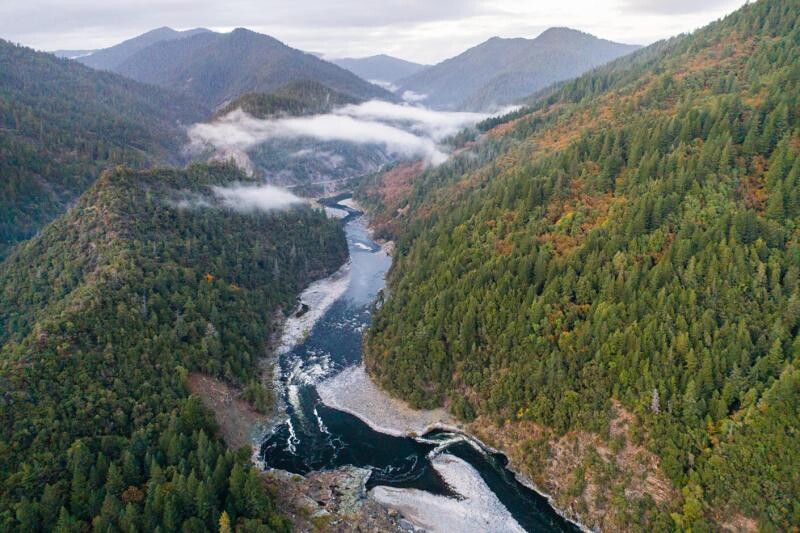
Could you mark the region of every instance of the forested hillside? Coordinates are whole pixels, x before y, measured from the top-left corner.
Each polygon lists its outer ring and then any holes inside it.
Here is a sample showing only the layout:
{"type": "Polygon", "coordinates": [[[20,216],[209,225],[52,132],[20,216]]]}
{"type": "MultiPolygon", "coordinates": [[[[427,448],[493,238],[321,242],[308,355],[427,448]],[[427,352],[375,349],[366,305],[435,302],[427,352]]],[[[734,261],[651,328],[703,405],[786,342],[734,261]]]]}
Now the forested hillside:
{"type": "Polygon", "coordinates": [[[250,115],[259,118],[265,118],[273,116],[298,116],[330,112],[334,107],[358,103],[360,100],[333,90],[318,82],[307,80],[300,80],[288,84],[270,93],[249,93],[234,100],[216,113],[215,117],[223,116],[237,109],[241,109],[250,115]]]}
{"type": "Polygon", "coordinates": [[[0,530],[5,531],[158,531],[219,531],[225,521],[239,531],[286,531],[289,524],[276,513],[257,470],[250,465],[250,451],[230,452],[216,435],[215,421],[186,389],[188,371],[207,373],[245,390],[245,397],[258,401],[266,392],[255,379],[254,363],[263,353],[277,310],[290,311],[302,286],[334,270],[346,259],[347,247],[340,224],[307,207],[263,213],[241,213],[220,205],[213,193],[213,186],[231,186],[248,179],[231,166],[196,165],[186,170],[135,171],[119,167],[102,175],[69,212],[46,227],[40,235],[16,247],[0,268],[0,363],[0,530]]]}
{"type": "Polygon", "coordinates": [[[487,133],[463,156],[409,180],[390,172],[400,188],[380,179],[361,193],[368,201],[380,203],[386,232],[398,239],[396,263],[368,336],[365,356],[369,370],[385,387],[421,407],[447,404],[455,414],[521,437],[519,445],[534,477],[538,468],[558,460],[551,446],[557,439],[590,431],[613,441],[607,455],[596,453],[570,471],[571,486],[559,493],[582,518],[611,530],[715,529],[788,531],[800,525],[800,375],[798,366],[800,314],[800,6],[796,0],[760,0],[695,33],[659,43],[533,99],[531,108],[513,117],[484,124],[487,133]],[[626,492],[618,465],[632,458],[615,455],[639,445],[659,458],[649,469],[664,473],[679,492],[674,499],[626,492]],[[634,421],[621,437],[610,425],[620,411],[634,421]],[[593,515],[585,511],[602,505],[610,512],[593,515]],[[587,490],[587,482],[601,483],[600,490],[587,490]]]}
{"type": "Polygon", "coordinates": [[[72,61],[41,53],[0,40],[0,187],[0,260],[12,245],[33,235],[45,224],[64,211],[71,202],[92,183],[100,170],[110,165],[125,163],[132,166],[146,166],[154,161],[173,162],[185,140],[182,125],[202,120],[207,114],[203,107],[171,92],[143,85],[112,74],[98,72],[72,61]]]}

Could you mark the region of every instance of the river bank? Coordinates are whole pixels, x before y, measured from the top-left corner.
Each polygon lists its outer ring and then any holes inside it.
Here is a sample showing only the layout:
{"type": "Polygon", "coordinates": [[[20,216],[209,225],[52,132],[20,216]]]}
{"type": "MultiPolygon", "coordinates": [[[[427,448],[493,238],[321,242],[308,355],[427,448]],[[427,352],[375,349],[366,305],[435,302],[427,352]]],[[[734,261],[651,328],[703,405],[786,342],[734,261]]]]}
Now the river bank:
{"type": "Polygon", "coordinates": [[[403,401],[389,395],[377,386],[368,375],[363,365],[356,365],[348,368],[317,385],[317,391],[325,404],[336,409],[352,414],[366,423],[376,431],[397,436],[421,436],[434,428],[457,430],[461,428],[453,417],[443,409],[425,411],[413,409],[403,401]]]}
{"type": "MultiPolygon", "coordinates": [[[[519,482],[545,497],[557,512],[584,531],[592,530],[580,522],[580,518],[574,509],[565,510],[557,508],[555,498],[540,489],[519,467],[519,454],[517,450],[503,446],[496,448],[485,443],[474,434],[475,428],[467,428],[443,409],[425,410],[414,409],[402,400],[391,396],[375,384],[361,364],[349,368],[319,384],[317,390],[322,400],[329,406],[356,416],[377,431],[398,436],[421,436],[435,429],[443,429],[462,434],[473,446],[495,453],[500,453],[512,458],[507,467],[517,478],[519,482]]],[[[479,523],[489,511],[499,514],[498,507],[485,490],[480,490],[483,484],[469,469],[441,456],[433,458],[433,467],[466,499],[456,503],[450,498],[429,495],[423,491],[377,487],[370,491],[370,495],[382,504],[398,511],[416,526],[431,531],[440,530],[431,525],[434,518],[446,515],[453,519],[457,517],[465,523],[479,523]]],[[[514,531],[505,524],[499,531],[514,531]]],[[[483,531],[494,531],[490,528],[483,531]]]]}
{"type": "Polygon", "coordinates": [[[377,243],[354,202],[342,207],[342,197],[325,201],[324,205],[333,203],[349,212],[345,222],[351,261],[340,272],[313,284],[299,296],[298,311],[286,317],[275,351],[274,384],[278,397],[278,421],[266,431],[254,458],[269,474],[293,480],[302,487],[300,496],[322,472],[336,480],[343,476],[346,501],[358,502],[356,506],[382,509],[388,517],[406,517],[395,521],[393,527],[445,531],[492,531],[491,524],[502,524],[496,531],[576,531],[539,494],[520,483],[508,468],[506,458],[492,451],[472,436],[443,409],[420,411],[384,393],[369,377],[361,363],[363,335],[371,320],[371,307],[385,285],[385,276],[391,264],[391,244],[377,243]],[[354,493],[353,467],[367,473],[364,486],[370,490],[354,493]]]}

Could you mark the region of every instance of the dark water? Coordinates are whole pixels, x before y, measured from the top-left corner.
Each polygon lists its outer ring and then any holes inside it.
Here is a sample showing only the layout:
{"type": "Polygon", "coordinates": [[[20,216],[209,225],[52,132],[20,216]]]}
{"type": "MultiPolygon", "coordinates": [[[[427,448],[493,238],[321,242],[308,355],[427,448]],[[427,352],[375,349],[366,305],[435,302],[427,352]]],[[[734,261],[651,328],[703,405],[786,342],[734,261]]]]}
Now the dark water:
{"type": "Polygon", "coordinates": [[[392,261],[369,237],[363,219],[351,212],[345,225],[351,259],[350,281],[346,291],[315,325],[306,340],[280,357],[282,396],[288,420],[275,428],[262,445],[261,454],[266,466],[300,474],[350,465],[371,470],[367,488],[379,485],[426,490],[431,493],[453,497],[459,497],[442,479],[431,465],[431,453],[451,454],[469,463],[522,527],[528,531],[579,531],[574,525],[560,517],[542,496],[519,483],[506,467],[506,457],[483,449],[475,442],[446,431],[433,431],[417,439],[393,436],[375,431],[355,416],[323,405],[314,384],[360,362],[362,334],[370,319],[370,307],[384,284],[384,276],[392,261]],[[453,441],[445,446],[438,446],[443,441],[453,441]]]}

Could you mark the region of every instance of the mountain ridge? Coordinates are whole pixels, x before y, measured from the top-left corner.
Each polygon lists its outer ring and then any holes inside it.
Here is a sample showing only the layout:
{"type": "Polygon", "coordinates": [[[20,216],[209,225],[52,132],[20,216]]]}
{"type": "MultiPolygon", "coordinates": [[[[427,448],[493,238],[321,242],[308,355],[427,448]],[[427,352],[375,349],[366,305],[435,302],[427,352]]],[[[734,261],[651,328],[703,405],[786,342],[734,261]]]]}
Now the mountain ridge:
{"type": "Polygon", "coordinates": [[[203,33],[214,33],[204,28],[198,28],[182,31],[178,31],[166,26],[163,26],[149,31],[113,46],[91,52],[74,59],[90,67],[97,69],[114,71],[123,63],[138,52],[158,42],[180,39],[203,33]]]}
{"type": "Polygon", "coordinates": [[[435,108],[477,110],[502,107],[549,85],[570,78],[639,48],[635,45],[626,45],[598,38],[584,32],[567,28],[558,27],[548,29],[534,39],[493,37],[429,68],[397,82],[400,92],[408,90],[427,95],[425,103],[435,108]]]}
{"type": "Polygon", "coordinates": [[[395,98],[390,93],[357,77],[352,73],[312,55],[290,47],[272,37],[241,28],[226,34],[204,33],[181,39],[158,42],[136,53],[117,68],[116,72],[139,81],[173,89],[186,93],[211,107],[218,107],[244,94],[251,92],[271,92],[290,82],[305,79],[320,82],[335,90],[360,98],[395,98]]]}
{"type": "Polygon", "coordinates": [[[189,371],[215,376],[240,392],[240,398],[269,410],[272,395],[263,385],[256,365],[275,326],[275,315],[294,306],[297,293],[312,280],[334,271],[345,260],[347,247],[340,223],[305,205],[285,211],[243,213],[219,203],[213,188],[257,184],[231,165],[193,165],[184,170],[156,169],[138,172],[120,166],[102,174],[67,213],[16,249],[0,266],[0,304],[13,312],[0,316],[0,383],[4,383],[0,403],[0,527],[3,531],[76,530],[100,527],[140,530],[184,525],[184,529],[202,530],[216,528],[223,516],[249,530],[288,532],[291,524],[278,512],[258,470],[250,461],[250,451],[226,449],[213,417],[189,390],[189,371]],[[204,206],[182,206],[180,199],[204,197],[204,206]],[[169,504],[153,506],[155,496],[169,504]]]}

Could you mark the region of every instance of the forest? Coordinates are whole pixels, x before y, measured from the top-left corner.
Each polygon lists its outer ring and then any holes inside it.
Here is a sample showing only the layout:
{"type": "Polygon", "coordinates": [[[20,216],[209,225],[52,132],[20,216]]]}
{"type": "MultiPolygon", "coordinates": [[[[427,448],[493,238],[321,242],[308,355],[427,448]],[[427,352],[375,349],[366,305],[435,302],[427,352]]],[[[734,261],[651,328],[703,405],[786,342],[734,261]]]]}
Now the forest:
{"type": "Polygon", "coordinates": [[[259,382],[255,368],[278,317],[293,310],[297,293],[308,283],[337,269],[348,254],[341,224],[328,219],[321,210],[301,205],[288,211],[240,212],[217,201],[212,189],[246,182],[249,178],[230,165],[192,165],[185,170],[136,171],[120,166],[103,173],[71,210],[44,228],[41,234],[15,247],[0,267],[0,308],[12,311],[0,318],[0,531],[289,531],[289,522],[275,509],[271,495],[250,459],[250,449],[228,450],[218,436],[214,418],[187,389],[188,372],[200,372],[217,377],[259,400],[270,395],[259,382]]]}
{"type": "Polygon", "coordinates": [[[186,138],[181,126],[202,120],[209,113],[201,105],[169,91],[144,85],[110,73],[96,71],[77,63],[0,40],[0,174],[3,178],[0,184],[0,259],[4,258],[15,243],[33,236],[46,224],[62,213],[94,180],[102,169],[117,164],[142,167],[158,163],[178,163],[180,148],[186,138]]]}
{"type": "Polygon", "coordinates": [[[221,117],[239,108],[248,114],[257,118],[266,118],[274,116],[297,116],[326,113],[331,111],[335,107],[357,103],[361,100],[333,90],[318,82],[309,80],[303,80],[290,83],[271,93],[248,93],[232,101],[215,113],[215,117],[221,117]]]}
{"type": "Polygon", "coordinates": [[[616,402],[636,417],[629,439],[653,452],[680,496],[671,502],[629,501],[623,494],[614,505],[626,508],[624,529],[717,531],[729,516],[742,515],[766,531],[787,531],[800,525],[800,368],[800,95],[800,10],[795,0],[761,0],[695,33],[661,42],[530,98],[520,112],[479,125],[485,135],[465,139],[467,151],[444,165],[423,172],[389,197],[379,175],[363,186],[358,196],[374,210],[384,236],[398,240],[395,262],[366,341],[365,359],[370,373],[386,388],[420,407],[446,406],[463,421],[487,417],[498,427],[525,422],[538,424],[557,436],[581,429],[608,436],[610,415],[616,402]]]}

